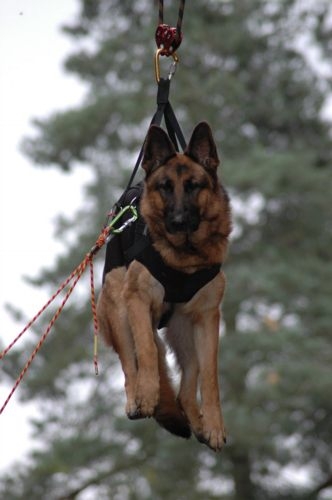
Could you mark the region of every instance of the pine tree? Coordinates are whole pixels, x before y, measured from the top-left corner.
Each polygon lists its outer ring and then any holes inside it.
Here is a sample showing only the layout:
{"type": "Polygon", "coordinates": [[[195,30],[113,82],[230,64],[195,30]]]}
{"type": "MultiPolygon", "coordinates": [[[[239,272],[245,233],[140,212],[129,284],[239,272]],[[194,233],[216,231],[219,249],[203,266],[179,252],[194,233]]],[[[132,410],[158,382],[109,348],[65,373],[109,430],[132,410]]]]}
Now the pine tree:
{"type": "MultiPolygon", "coordinates": [[[[324,61],[332,47],[331,8],[329,0],[267,2],[263,0],[203,1],[191,0],[186,7],[180,67],[172,83],[171,100],[186,134],[203,118],[210,122],[222,151],[222,175],[233,200],[234,228],[229,258],[225,266],[228,284],[223,313],[225,327],[220,355],[222,398],[230,442],[219,456],[194,441],[177,440],[149,421],[130,422],[124,417],[121,375],[115,358],[105,347],[101,354],[101,375],[94,379],[91,370],[91,321],[87,277],[79,297],[62,315],[50,339],[45,343],[22,386],[22,399],[34,398],[42,407],[41,417],[34,422],[35,432],[44,447],[31,451],[31,461],[3,478],[0,491],[7,500],[23,498],[173,499],[218,498],[240,500],[318,498],[314,490],[330,476],[332,451],[331,392],[330,306],[332,271],[329,258],[331,241],[330,194],[332,189],[330,124],[322,119],[322,110],[332,82],[312,68],[306,47],[316,47],[324,61]],[[282,473],[289,468],[306,467],[311,480],[306,489],[287,481],[282,473]]],[[[52,288],[66,278],[94,242],[107,212],[121,191],[130,172],[155,107],[156,88],[151,60],[157,15],[156,6],[146,0],[81,0],[81,11],[76,23],[64,27],[65,34],[76,39],[80,49],[66,59],[65,67],[86,82],[87,96],[81,106],[35,122],[38,138],[24,140],[25,152],[41,167],[55,165],[65,172],[75,168],[90,168],[94,178],[86,188],[86,203],[71,220],[62,215],[58,221],[58,237],[67,242],[67,251],[57,259],[52,268],[42,272],[33,284],[52,288]]],[[[25,355],[18,350],[5,362],[7,373],[13,376],[25,355]]],[[[177,2],[165,3],[165,21],[172,24],[177,15],[177,2]]],[[[97,262],[101,275],[102,258],[97,262]]]]}

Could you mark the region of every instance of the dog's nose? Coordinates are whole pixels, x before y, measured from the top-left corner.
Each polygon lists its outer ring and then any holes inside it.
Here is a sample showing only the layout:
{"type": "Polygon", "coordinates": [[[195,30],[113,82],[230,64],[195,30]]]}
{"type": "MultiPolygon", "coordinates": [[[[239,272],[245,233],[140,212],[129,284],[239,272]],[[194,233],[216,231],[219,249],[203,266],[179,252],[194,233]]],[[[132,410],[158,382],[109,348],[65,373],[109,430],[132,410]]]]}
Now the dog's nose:
{"type": "Polygon", "coordinates": [[[187,226],[187,222],[183,214],[184,213],[174,213],[173,216],[169,218],[167,226],[168,231],[172,233],[181,232],[186,230],[187,226]]]}
{"type": "Polygon", "coordinates": [[[184,223],[184,217],[182,213],[178,213],[173,216],[173,223],[176,225],[180,225],[184,223]]]}
{"type": "Polygon", "coordinates": [[[183,231],[186,227],[186,222],[182,214],[177,214],[179,215],[175,215],[172,221],[172,225],[174,229],[174,231],[183,231]]]}

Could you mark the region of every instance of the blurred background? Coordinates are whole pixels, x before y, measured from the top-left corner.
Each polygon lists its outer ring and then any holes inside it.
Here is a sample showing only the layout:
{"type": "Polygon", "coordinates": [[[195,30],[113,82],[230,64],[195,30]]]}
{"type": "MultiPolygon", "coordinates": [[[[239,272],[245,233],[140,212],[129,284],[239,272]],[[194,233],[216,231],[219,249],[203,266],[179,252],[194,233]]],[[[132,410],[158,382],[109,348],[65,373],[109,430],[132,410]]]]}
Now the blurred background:
{"type": "MultiPolygon", "coordinates": [[[[331,243],[331,157],[332,7],[329,0],[188,0],[183,21],[184,40],[178,51],[181,61],[171,87],[171,101],[187,138],[198,121],[207,120],[212,126],[222,159],[221,176],[231,195],[234,223],[231,247],[225,268],[228,284],[224,305],[220,358],[222,399],[228,435],[227,447],[218,455],[194,440],[186,441],[173,437],[150,420],[132,422],[125,417],[123,383],[116,357],[100,344],[100,376],[93,376],[93,328],[89,300],[89,276],[84,277],[1,418],[1,498],[13,499],[220,499],[225,500],[332,499],[332,399],[331,298],[332,288],[331,243]]],[[[1,40],[1,232],[1,304],[1,348],[5,347],[73,270],[93,244],[109,210],[128,179],[155,108],[156,87],[153,70],[154,35],[158,20],[157,3],[150,0],[75,0],[54,2],[5,0],[0,5],[1,40]]],[[[58,304],[54,305],[1,363],[1,398],[5,399],[58,304]]],[[[176,25],[178,1],[165,2],[165,23],[176,25]]],[[[96,261],[96,286],[100,289],[103,254],[96,261]]]]}

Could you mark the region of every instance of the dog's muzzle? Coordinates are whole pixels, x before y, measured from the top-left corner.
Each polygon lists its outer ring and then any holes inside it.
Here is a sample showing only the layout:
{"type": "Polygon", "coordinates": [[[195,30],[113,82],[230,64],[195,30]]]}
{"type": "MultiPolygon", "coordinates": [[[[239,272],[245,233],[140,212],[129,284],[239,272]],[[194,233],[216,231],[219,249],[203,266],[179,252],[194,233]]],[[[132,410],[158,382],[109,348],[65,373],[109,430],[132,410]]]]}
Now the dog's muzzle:
{"type": "Polygon", "coordinates": [[[200,221],[198,211],[192,211],[188,213],[181,211],[175,212],[168,213],[165,219],[165,226],[168,233],[173,234],[184,232],[189,233],[196,231],[198,229],[200,221]]]}

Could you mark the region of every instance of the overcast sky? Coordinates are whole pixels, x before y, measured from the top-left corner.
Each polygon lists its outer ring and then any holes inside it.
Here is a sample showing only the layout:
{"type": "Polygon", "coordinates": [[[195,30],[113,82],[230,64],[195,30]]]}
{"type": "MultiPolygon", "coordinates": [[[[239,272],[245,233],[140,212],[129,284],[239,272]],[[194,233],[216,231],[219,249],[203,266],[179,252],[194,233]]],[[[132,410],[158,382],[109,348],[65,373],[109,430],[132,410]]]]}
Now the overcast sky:
{"type": "MultiPolygon", "coordinates": [[[[22,279],[24,275],[35,276],[40,268],[52,264],[56,253],[60,248],[53,238],[54,219],[60,212],[69,214],[81,204],[82,173],[71,175],[62,175],[54,169],[35,168],[20,152],[19,147],[22,138],[32,133],[31,119],[47,117],[52,111],[63,109],[80,101],[84,90],[75,79],[63,73],[60,65],[73,47],[72,42],[61,33],[59,28],[63,22],[71,20],[77,11],[79,2],[75,0],[0,0],[0,208],[0,274],[1,278],[0,297],[0,337],[6,346],[26,325],[13,322],[4,307],[5,303],[11,303],[24,311],[30,320],[48,299],[45,293],[25,284],[22,279]]],[[[1,441],[0,468],[4,468],[15,460],[19,460],[28,444],[28,434],[27,415],[32,415],[35,409],[20,406],[16,392],[0,418],[0,437],[1,441]]],[[[0,390],[0,407],[8,395],[10,387],[1,385],[0,390]]],[[[17,367],[18,374],[22,367],[17,367]]]]}

